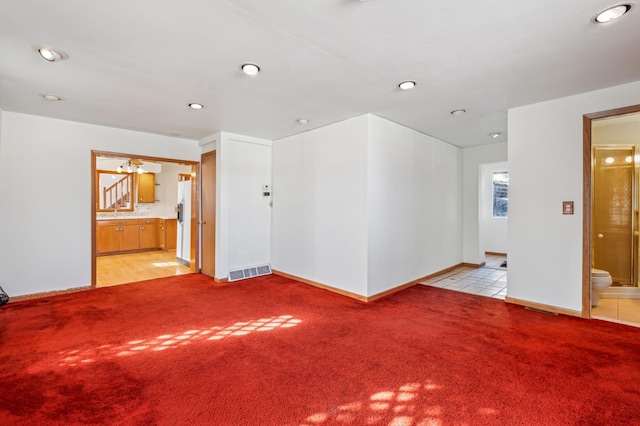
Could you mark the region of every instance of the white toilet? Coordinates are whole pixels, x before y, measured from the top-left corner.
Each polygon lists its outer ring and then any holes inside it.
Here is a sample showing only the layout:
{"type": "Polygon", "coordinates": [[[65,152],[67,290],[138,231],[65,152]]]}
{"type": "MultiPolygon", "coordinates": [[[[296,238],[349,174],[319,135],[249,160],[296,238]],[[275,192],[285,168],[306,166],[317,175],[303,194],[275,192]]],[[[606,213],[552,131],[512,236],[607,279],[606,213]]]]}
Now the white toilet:
{"type": "Polygon", "coordinates": [[[603,270],[595,269],[591,269],[591,305],[594,307],[599,306],[600,302],[598,291],[604,289],[612,285],[612,279],[609,272],[603,270]]]}

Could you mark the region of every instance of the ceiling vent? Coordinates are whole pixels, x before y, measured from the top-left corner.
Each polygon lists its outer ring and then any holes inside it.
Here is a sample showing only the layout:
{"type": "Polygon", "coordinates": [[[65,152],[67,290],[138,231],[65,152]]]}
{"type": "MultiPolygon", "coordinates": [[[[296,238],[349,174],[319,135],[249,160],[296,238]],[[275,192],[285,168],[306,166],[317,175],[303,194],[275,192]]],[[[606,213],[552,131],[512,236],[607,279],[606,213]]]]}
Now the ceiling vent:
{"type": "Polygon", "coordinates": [[[228,281],[235,281],[254,277],[258,276],[267,275],[271,274],[271,268],[269,264],[264,265],[254,266],[235,270],[229,271],[228,277],[228,281]]]}

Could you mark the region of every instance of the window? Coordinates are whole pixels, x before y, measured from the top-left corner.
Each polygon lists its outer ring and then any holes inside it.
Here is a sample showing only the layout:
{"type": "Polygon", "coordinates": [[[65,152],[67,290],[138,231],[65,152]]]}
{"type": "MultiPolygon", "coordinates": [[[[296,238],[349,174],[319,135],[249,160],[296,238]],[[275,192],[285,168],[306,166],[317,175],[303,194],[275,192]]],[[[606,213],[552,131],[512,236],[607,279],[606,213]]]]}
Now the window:
{"type": "Polygon", "coordinates": [[[492,184],[493,190],[493,217],[496,218],[507,217],[508,203],[508,172],[494,172],[492,184]]]}

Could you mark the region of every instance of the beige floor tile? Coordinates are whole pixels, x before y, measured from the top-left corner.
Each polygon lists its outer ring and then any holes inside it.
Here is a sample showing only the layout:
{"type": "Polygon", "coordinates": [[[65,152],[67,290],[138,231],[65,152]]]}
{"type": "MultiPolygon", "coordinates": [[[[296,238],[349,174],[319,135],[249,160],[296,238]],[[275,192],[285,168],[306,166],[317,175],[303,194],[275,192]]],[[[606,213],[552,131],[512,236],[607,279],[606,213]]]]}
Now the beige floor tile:
{"type": "Polygon", "coordinates": [[[617,299],[601,298],[599,307],[592,307],[591,316],[603,319],[608,319],[625,322],[634,325],[640,325],[640,299],[617,299]]]}

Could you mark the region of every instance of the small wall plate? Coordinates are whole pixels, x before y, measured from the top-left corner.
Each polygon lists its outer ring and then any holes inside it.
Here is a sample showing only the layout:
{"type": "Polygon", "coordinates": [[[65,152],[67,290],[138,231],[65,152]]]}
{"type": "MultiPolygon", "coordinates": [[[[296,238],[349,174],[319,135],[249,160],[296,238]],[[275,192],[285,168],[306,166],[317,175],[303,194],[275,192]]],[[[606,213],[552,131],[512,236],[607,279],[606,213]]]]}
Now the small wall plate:
{"type": "Polygon", "coordinates": [[[574,202],[572,201],[563,201],[562,206],[564,216],[565,215],[573,215],[574,213],[574,202]]]}

